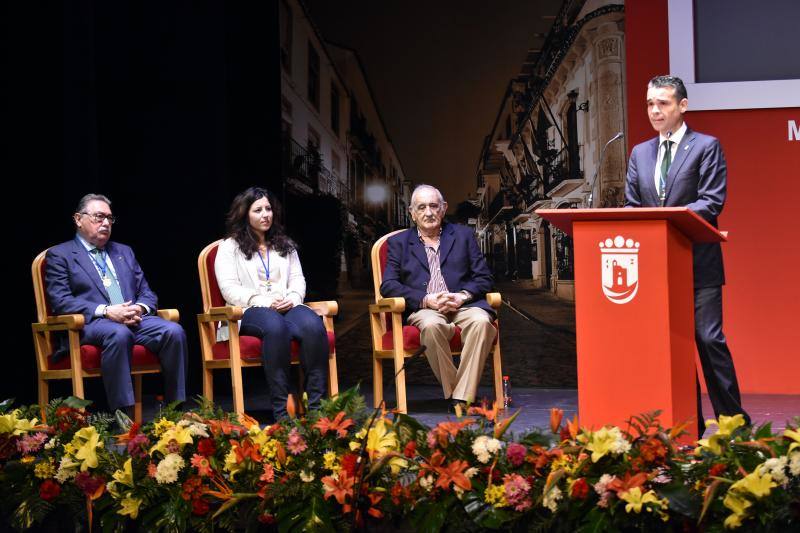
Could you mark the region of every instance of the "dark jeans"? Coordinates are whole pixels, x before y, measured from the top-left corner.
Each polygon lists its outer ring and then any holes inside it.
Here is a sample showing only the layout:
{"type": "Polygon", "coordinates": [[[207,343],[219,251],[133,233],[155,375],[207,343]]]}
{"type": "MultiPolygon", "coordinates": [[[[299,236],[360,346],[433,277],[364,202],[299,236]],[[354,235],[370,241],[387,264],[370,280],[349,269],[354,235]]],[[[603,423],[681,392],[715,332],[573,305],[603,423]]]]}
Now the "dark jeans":
{"type": "Polygon", "coordinates": [[[305,377],[305,389],[308,395],[309,409],[319,409],[322,396],[327,392],[328,360],[329,350],[327,333],[321,317],[308,307],[299,305],[282,314],[270,308],[253,307],[246,310],[241,321],[240,334],[262,338],[262,360],[269,388],[274,417],[279,420],[287,416],[286,402],[289,392],[289,375],[291,360],[290,346],[292,340],[298,341],[300,348],[300,361],[305,377]]]}
{"type": "MultiPolygon", "coordinates": [[[[747,425],[751,422],[749,415],[743,410],[734,364],[722,328],[722,286],[694,289],[695,307],[695,331],[696,343],[707,388],[715,416],[743,414],[747,425]]],[[[701,406],[699,381],[698,383],[698,428],[701,438],[705,427],[701,406]]]]}

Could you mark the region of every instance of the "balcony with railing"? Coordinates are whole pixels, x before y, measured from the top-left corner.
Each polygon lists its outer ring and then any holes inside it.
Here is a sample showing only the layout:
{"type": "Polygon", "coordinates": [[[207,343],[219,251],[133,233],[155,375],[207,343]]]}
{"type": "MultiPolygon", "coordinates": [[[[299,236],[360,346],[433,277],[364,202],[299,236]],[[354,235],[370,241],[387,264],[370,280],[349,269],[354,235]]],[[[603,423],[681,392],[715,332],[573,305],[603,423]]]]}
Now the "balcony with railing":
{"type": "Polygon", "coordinates": [[[324,166],[321,155],[315,150],[306,149],[292,139],[284,139],[282,151],[282,177],[288,181],[295,180],[300,184],[308,188],[313,192],[317,192],[338,198],[343,204],[348,205],[350,200],[348,188],[346,184],[339,181],[339,177],[324,166]]]}

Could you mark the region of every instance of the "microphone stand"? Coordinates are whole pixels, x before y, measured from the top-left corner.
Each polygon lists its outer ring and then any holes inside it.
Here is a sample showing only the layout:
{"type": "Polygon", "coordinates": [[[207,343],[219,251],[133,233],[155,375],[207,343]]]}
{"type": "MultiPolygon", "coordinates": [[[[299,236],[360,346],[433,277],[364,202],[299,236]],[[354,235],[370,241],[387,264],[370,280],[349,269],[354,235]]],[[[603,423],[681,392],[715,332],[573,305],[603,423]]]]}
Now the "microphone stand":
{"type": "MultiPolygon", "coordinates": [[[[354,484],[353,503],[353,530],[357,530],[357,525],[360,512],[360,502],[361,498],[360,491],[363,483],[364,475],[364,470],[368,456],[368,451],[366,445],[370,432],[379,412],[381,411],[385,404],[385,398],[375,407],[367,425],[365,433],[360,443],[358,457],[356,462],[357,468],[357,477],[354,484]]],[[[393,376],[391,383],[395,382],[400,373],[405,371],[407,364],[426,352],[427,347],[421,344],[404,362],[400,369],[393,376]]]]}
{"type": "Polygon", "coordinates": [[[623,132],[619,132],[605,144],[601,152],[597,167],[595,171],[591,182],[590,187],[589,195],[587,199],[588,208],[593,208],[594,188],[597,180],[600,174],[600,170],[604,159],[604,155],[606,150],[609,145],[616,141],[620,139],[624,136],[623,132]]]}

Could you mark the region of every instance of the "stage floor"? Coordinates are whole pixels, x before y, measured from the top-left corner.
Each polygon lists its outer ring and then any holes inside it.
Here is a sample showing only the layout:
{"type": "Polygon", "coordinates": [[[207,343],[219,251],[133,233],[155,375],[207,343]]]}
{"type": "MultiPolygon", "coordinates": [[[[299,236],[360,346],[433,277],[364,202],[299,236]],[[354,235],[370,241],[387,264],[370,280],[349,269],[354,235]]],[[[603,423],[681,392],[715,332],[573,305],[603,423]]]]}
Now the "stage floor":
{"type": "MultiPolygon", "coordinates": [[[[518,434],[529,430],[534,427],[545,428],[549,427],[549,409],[555,406],[563,410],[565,419],[573,417],[577,409],[577,391],[573,389],[513,388],[512,393],[514,411],[520,409],[520,413],[510,430],[518,434]]],[[[772,422],[772,431],[783,430],[792,416],[800,415],[800,395],[784,395],[744,394],[743,405],[750,415],[754,424],[759,425],[765,422],[772,422]]],[[[434,425],[439,422],[454,417],[447,402],[441,399],[441,387],[429,385],[414,385],[407,388],[409,413],[427,425],[434,425]]],[[[269,421],[271,417],[268,400],[264,391],[253,390],[252,385],[245,389],[245,403],[247,412],[263,422],[269,421]]],[[[154,398],[145,396],[144,414],[145,420],[150,420],[156,415],[157,405],[154,398]]],[[[216,403],[226,410],[232,409],[232,401],[230,395],[220,394],[214,399],[216,403]]],[[[705,418],[713,418],[713,413],[708,397],[704,394],[703,403],[705,418]]],[[[385,393],[387,403],[390,407],[394,405],[394,389],[387,387],[385,393]]],[[[493,398],[493,389],[482,386],[479,390],[479,397],[493,398]]],[[[369,406],[373,405],[371,388],[363,391],[369,406]]]]}

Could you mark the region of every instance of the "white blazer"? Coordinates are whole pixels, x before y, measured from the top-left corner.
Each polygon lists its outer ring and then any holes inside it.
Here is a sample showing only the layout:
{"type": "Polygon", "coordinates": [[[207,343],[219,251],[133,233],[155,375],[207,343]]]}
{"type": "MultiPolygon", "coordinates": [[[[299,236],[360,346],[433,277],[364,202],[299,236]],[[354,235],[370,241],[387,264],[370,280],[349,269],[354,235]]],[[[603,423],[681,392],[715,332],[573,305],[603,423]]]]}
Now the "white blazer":
{"type": "MultiPolygon", "coordinates": [[[[259,280],[258,269],[263,267],[258,255],[254,254],[250,259],[246,259],[235,240],[229,237],[220,243],[215,260],[215,273],[219,287],[226,304],[241,307],[245,310],[255,305],[267,307],[277,298],[289,298],[295,305],[301,305],[305,297],[306,284],[297,252],[293,250],[284,257],[270,249],[269,261],[270,271],[274,272],[277,268],[277,279],[273,282],[269,293],[265,293],[263,286],[259,280]]],[[[228,340],[228,329],[226,325],[219,328],[217,335],[217,341],[228,340]]]]}

